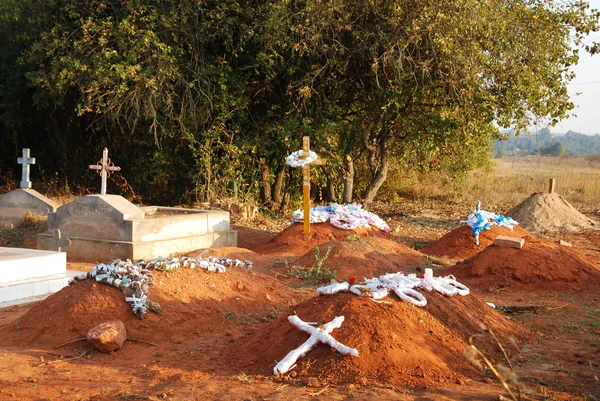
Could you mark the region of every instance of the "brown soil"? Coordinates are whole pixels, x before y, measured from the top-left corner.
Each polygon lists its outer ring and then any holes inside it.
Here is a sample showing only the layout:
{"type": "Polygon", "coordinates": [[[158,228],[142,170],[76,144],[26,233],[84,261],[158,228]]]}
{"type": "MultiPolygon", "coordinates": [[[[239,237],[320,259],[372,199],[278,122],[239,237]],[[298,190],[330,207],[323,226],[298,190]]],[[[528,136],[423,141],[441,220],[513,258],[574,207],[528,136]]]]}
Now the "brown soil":
{"type": "Polygon", "coordinates": [[[555,193],[535,193],[513,208],[505,214],[519,222],[519,224],[531,232],[538,233],[565,232],[577,232],[587,230],[594,230],[600,228],[599,223],[587,217],[578,211],[568,202],[561,196],[555,193]]]}
{"type": "Polygon", "coordinates": [[[1,345],[38,346],[51,346],[85,336],[89,329],[103,322],[114,320],[124,321],[128,332],[132,337],[158,343],[176,341],[187,344],[193,342],[208,330],[219,332],[229,327],[229,320],[241,316],[251,320],[261,319],[264,314],[271,314],[295,301],[296,295],[287,287],[272,278],[237,268],[231,268],[224,274],[209,273],[198,269],[183,269],[173,272],[155,272],[156,284],[150,288],[150,299],[160,303],[163,313],[159,315],[149,311],[143,320],[136,318],[121,292],[115,288],[88,280],[69,286],[36,305],[18,321],[19,332],[10,326],[0,327],[0,341],[1,345]]]}
{"type": "Polygon", "coordinates": [[[528,289],[536,292],[553,291],[563,291],[571,289],[593,290],[597,291],[600,286],[600,266],[576,250],[529,235],[525,237],[525,243],[522,249],[489,246],[474,256],[449,268],[443,270],[440,274],[451,274],[457,277],[463,283],[481,290],[495,290],[508,287],[519,290],[528,289]]]}
{"type": "Polygon", "coordinates": [[[513,230],[503,227],[495,226],[491,226],[489,230],[484,230],[480,232],[479,239],[479,245],[476,244],[475,237],[471,231],[471,227],[464,225],[447,233],[438,240],[422,248],[421,252],[429,255],[448,258],[462,261],[475,255],[494,243],[495,238],[500,235],[516,237],[524,237],[530,234],[527,231],[519,226],[514,226],[513,230]]]}
{"type": "MultiPolygon", "coordinates": [[[[322,258],[329,247],[330,251],[328,258],[323,262],[323,268],[336,272],[336,277],[339,281],[353,276],[358,280],[364,278],[371,278],[382,274],[402,271],[410,273],[432,263],[423,255],[394,240],[378,237],[363,237],[355,236],[348,240],[332,240],[319,245],[319,253],[322,258]]],[[[294,260],[293,264],[305,267],[312,267],[316,264],[315,250],[311,249],[298,259],[294,260]]]]}
{"type": "MultiPolygon", "coordinates": [[[[345,320],[341,327],[332,333],[336,339],[346,345],[357,348],[360,354],[358,358],[337,354],[327,346],[319,345],[306,357],[298,362],[298,376],[312,377],[324,384],[347,382],[357,383],[380,382],[412,387],[436,383],[455,382],[463,376],[476,377],[481,375],[463,355],[469,336],[481,332],[481,324],[489,327],[502,336],[524,334],[524,330],[490,308],[474,296],[448,298],[433,293],[426,295],[429,303],[425,308],[418,308],[404,302],[394,302],[390,305],[380,304],[367,299],[348,294],[313,298],[293,307],[288,313],[295,313],[303,320],[324,323],[331,320],[336,316],[344,316],[345,320]]],[[[309,337],[288,322],[286,314],[237,346],[242,352],[239,358],[239,367],[260,374],[271,374],[276,361],[282,359],[288,352],[302,344],[309,337]]],[[[488,342],[481,342],[480,347],[490,354],[495,352],[488,342]]]]}
{"type": "MultiPolygon", "coordinates": [[[[287,399],[370,400],[495,400],[506,391],[489,372],[472,369],[462,355],[468,336],[479,332],[481,323],[494,329],[505,346],[519,377],[531,391],[523,400],[579,400],[600,398],[597,382],[600,371],[599,341],[600,299],[596,293],[565,292],[562,286],[552,293],[533,285],[510,287],[503,291],[451,298],[425,293],[429,302],[426,308],[417,308],[390,297],[391,306],[344,294],[313,298],[314,287],[293,290],[262,272],[270,272],[274,259],[314,257],[314,247],[329,242],[333,249],[330,257],[342,270],[353,263],[365,271],[377,265],[410,262],[419,255],[401,246],[389,235],[375,229],[352,233],[323,224],[311,226],[313,232],[305,237],[299,224],[274,237],[255,229],[239,230],[240,244],[263,253],[240,248],[211,249],[211,254],[254,261],[253,271],[232,267],[224,275],[189,269],[157,274],[158,283],[150,289],[152,299],[161,303],[163,315],[148,314],[142,322],[134,316],[119,290],[85,281],[67,288],[38,304],[0,309],[0,400],[72,399],[102,401],[123,399],[140,400],[170,399],[275,400],[287,399]],[[274,363],[308,337],[288,323],[287,316],[295,311],[302,319],[326,321],[339,314],[347,319],[332,335],[348,345],[357,347],[361,355],[358,359],[344,358],[321,345],[307,355],[284,381],[271,377],[274,363]],[[96,323],[116,319],[124,321],[130,337],[157,343],[157,347],[129,340],[122,349],[112,354],[101,354],[85,341],[54,349],[55,345],[82,337],[96,323]],[[537,313],[510,317],[532,331],[524,330],[483,303],[483,299],[501,305],[538,305],[537,313]],[[521,349],[507,345],[506,336],[516,336],[521,349]]],[[[589,257],[599,258],[598,238],[585,234],[564,236],[580,252],[590,252],[589,257]]],[[[433,238],[427,226],[411,223],[398,234],[413,244],[416,238],[433,238]]],[[[500,356],[487,336],[475,337],[474,342],[495,361],[500,356]]],[[[557,258],[555,252],[537,258],[557,258]]],[[[454,274],[463,282],[465,274],[454,274]]],[[[562,251],[578,253],[568,247],[562,251]]]]}
{"type": "Polygon", "coordinates": [[[303,224],[296,223],[290,226],[264,244],[254,247],[253,250],[260,254],[269,254],[276,253],[281,256],[288,255],[298,256],[303,254],[321,244],[334,240],[342,240],[359,236],[364,237],[369,236],[373,236],[378,238],[393,239],[392,235],[384,232],[376,228],[366,227],[361,227],[354,230],[343,230],[335,227],[328,223],[311,224],[309,234],[303,234],[303,224]]]}

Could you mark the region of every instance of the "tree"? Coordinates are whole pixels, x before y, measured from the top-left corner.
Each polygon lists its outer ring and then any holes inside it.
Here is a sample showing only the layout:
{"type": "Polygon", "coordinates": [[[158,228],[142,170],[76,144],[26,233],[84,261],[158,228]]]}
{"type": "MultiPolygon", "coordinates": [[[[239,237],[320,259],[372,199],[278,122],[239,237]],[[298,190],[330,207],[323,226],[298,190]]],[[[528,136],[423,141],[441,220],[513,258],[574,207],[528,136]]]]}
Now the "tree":
{"type": "Polygon", "coordinates": [[[562,144],[561,142],[557,142],[552,145],[541,149],[541,153],[542,155],[546,155],[558,157],[564,155],[565,153],[565,148],[562,144]]]}
{"type": "Polygon", "coordinates": [[[361,1],[335,1],[275,2],[265,24],[280,33],[278,43],[265,51],[284,56],[286,73],[289,77],[286,86],[287,104],[296,104],[294,112],[317,129],[335,125],[341,135],[358,124],[362,139],[354,144],[370,167],[371,177],[365,191],[365,205],[367,209],[386,177],[391,159],[412,157],[416,167],[429,168],[434,161],[436,168],[449,168],[456,172],[476,166],[490,142],[499,133],[492,125],[527,127],[536,117],[554,121],[565,116],[573,106],[566,91],[566,83],[572,76],[563,72],[577,62],[577,49],[583,35],[597,28],[598,14],[588,12],[589,6],[583,1],[555,4],[540,0],[497,1],[483,2],[476,0],[417,2],[407,0],[361,1]]]}

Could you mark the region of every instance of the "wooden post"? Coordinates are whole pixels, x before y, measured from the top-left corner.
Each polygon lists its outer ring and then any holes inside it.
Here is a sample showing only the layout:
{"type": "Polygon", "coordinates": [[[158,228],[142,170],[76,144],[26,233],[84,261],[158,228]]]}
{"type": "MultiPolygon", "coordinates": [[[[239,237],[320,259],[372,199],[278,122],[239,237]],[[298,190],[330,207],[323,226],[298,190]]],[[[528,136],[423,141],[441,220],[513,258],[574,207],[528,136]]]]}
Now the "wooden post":
{"type": "MultiPolygon", "coordinates": [[[[304,233],[306,234],[310,233],[310,165],[308,164],[302,167],[303,173],[303,213],[304,233]]],[[[303,151],[305,155],[308,155],[310,148],[310,138],[307,136],[303,136],[303,151]]]]}
{"type": "Polygon", "coordinates": [[[552,194],[554,192],[555,188],[556,180],[553,178],[552,177],[549,181],[549,188],[548,193],[552,194]]]}
{"type": "MultiPolygon", "coordinates": [[[[303,219],[304,227],[303,232],[306,234],[310,233],[310,164],[307,164],[302,167],[303,173],[303,211],[304,221],[303,219]]],[[[310,149],[310,136],[303,136],[303,149],[304,157],[308,156],[310,149]]],[[[319,157],[311,164],[320,165],[325,165],[326,161],[319,157]]]]}

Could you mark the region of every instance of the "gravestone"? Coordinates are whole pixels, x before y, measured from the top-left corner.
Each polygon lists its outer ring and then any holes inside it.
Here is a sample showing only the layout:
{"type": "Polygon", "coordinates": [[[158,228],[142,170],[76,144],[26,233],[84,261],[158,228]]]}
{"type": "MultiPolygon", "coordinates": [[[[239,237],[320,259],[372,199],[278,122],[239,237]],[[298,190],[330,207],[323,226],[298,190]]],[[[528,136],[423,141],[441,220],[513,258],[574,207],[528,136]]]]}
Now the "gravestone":
{"type": "Polygon", "coordinates": [[[0,308],[16,304],[37,301],[42,299],[66,286],[69,279],[82,272],[66,270],[66,254],[62,252],[57,252],[17,248],[0,248],[0,308]]]}
{"type": "Polygon", "coordinates": [[[20,223],[26,213],[30,213],[45,216],[50,212],[54,212],[57,208],[58,204],[31,188],[31,183],[29,180],[29,169],[31,164],[35,164],[35,158],[30,157],[29,149],[23,149],[23,157],[17,159],[18,163],[22,165],[22,177],[19,189],[0,195],[0,224],[13,224],[20,223]]]}
{"type": "Polygon", "coordinates": [[[237,245],[237,232],[230,229],[229,213],[224,211],[171,208],[154,206],[146,207],[137,207],[121,196],[96,194],[85,196],[60,207],[56,211],[48,215],[48,232],[38,235],[38,249],[42,246],[45,239],[51,238],[53,231],[58,228],[62,234],[71,240],[71,245],[64,249],[71,260],[76,260],[97,262],[115,259],[130,259],[134,262],[153,259],[159,256],[168,256],[173,253],[184,252],[213,247],[237,245]]]}

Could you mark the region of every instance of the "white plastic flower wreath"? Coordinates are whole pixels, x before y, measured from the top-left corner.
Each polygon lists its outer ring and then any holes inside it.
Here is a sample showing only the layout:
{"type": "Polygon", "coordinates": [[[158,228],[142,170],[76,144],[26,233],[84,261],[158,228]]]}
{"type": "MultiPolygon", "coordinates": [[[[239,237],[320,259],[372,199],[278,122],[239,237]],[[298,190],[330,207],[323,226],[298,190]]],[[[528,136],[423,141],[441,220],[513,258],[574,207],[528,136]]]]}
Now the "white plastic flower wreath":
{"type": "Polygon", "coordinates": [[[286,163],[292,167],[303,167],[310,164],[314,162],[318,159],[318,155],[313,151],[309,151],[307,155],[303,150],[299,150],[292,153],[286,157],[286,163]]]}

